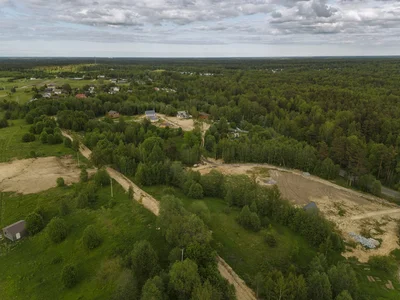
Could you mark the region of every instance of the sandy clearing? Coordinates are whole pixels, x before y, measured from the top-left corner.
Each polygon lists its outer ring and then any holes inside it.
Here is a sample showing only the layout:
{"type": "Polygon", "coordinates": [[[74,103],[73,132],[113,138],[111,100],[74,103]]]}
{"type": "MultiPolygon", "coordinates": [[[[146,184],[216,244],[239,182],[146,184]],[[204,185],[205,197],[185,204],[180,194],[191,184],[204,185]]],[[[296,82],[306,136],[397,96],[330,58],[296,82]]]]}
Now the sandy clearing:
{"type": "Polygon", "coordinates": [[[327,219],[335,223],[341,232],[344,239],[348,241],[353,241],[348,232],[354,232],[358,234],[365,233],[376,239],[382,239],[382,244],[376,249],[367,250],[358,245],[355,249],[351,249],[343,255],[346,257],[354,256],[358,258],[360,262],[366,262],[373,255],[387,255],[393,250],[400,247],[397,243],[398,239],[396,232],[397,223],[400,219],[400,210],[398,206],[383,199],[370,195],[351,190],[314,176],[308,176],[297,170],[289,170],[265,164],[224,164],[220,161],[211,160],[207,160],[206,164],[194,169],[203,174],[210,172],[212,169],[216,169],[225,174],[245,174],[247,175],[256,174],[258,183],[263,184],[266,179],[273,179],[278,187],[283,197],[289,200],[295,205],[301,207],[312,201],[316,202],[320,210],[327,219]],[[268,170],[268,177],[264,178],[259,173],[260,168],[264,168],[268,170]]]}
{"type": "MultiPolygon", "coordinates": [[[[116,180],[127,192],[131,186],[134,192],[134,199],[143,205],[157,216],[159,215],[159,202],[154,198],[141,189],[125,176],[119,172],[113,169],[108,167],[107,171],[114,180],[116,180]]],[[[221,257],[217,256],[218,265],[218,269],[222,277],[223,277],[231,284],[235,287],[236,296],[238,300],[255,300],[256,298],[254,293],[245,283],[234,271],[221,257]]],[[[81,143],[79,149],[82,155],[89,159],[92,151],[82,144],[81,143]]],[[[67,133],[66,131],[62,131],[62,134],[66,137],[73,140],[72,136],[67,133]]]]}
{"type": "Polygon", "coordinates": [[[66,184],[70,184],[79,181],[80,170],[77,166],[76,162],[70,157],[64,157],[60,158],[56,157],[44,157],[40,158],[36,158],[17,160],[7,163],[0,163],[0,190],[6,192],[16,192],[26,194],[36,193],[55,187],[57,178],[63,177],[66,184]]]}
{"type": "Polygon", "coordinates": [[[195,128],[194,121],[193,119],[179,119],[181,118],[167,116],[163,114],[157,114],[158,117],[174,125],[174,127],[179,128],[179,127],[182,128],[183,131],[191,131],[195,128]]]}

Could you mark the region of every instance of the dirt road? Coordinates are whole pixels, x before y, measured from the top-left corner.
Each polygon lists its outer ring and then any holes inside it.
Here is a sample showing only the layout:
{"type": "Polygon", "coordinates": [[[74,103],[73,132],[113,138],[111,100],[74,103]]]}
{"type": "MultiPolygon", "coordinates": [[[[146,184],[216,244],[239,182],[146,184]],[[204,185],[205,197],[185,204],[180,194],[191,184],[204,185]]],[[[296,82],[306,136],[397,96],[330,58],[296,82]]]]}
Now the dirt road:
{"type": "MultiPolygon", "coordinates": [[[[111,177],[115,180],[127,191],[132,187],[134,194],[134,199],[143,205],[157,216],[159,215],[159,202],[154,198],[141,189],[125,176],[119,172],[109,167],[108,166],[107,171],[111,177]]],[[[235,287],[236,295],[238,300],[256,300],[255,294],[222,258],[218,256],[217,258],[218,264],[218,269],[221,275],[231,284],[235,287]]],[[[82,144],[81,143],[79,149],[82,155],[89,159],[92,151],[82,144]]],[[[62,134],[69,139],[73,140],[72,136],[66,132],[62,130],[62,134]]]]}
{"type": "Polygon", "coordinates": [[[400,209],[391,209],[387,210],[380,211],[374,212],[372,212],[360,215],[353,216],[349,219],[354,220],[358,220],[375,217],[378,216],[385,216],[394,214],[398,214],[400,213],[400,209]]]}

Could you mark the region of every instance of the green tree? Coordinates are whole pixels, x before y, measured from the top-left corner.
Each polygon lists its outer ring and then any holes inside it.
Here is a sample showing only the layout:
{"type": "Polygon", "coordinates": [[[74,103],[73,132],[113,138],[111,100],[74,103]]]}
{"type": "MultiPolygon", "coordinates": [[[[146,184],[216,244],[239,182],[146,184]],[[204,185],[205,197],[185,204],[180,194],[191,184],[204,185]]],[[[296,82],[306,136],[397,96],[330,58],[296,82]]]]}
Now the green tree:
{"type": "Polygon", "coordinates": [[[188,193],[188,197],[195,199],[202,199],[203,197],[203,189],[201,185],[199,183],[195,182],[190,186],[188,193]]]}
{"type": "Polygon", "coordinates": [[[55,243],[59,243],[63,241],[67,236],[67,226],[64,220],[60,218],[56,217],[54,217],[49,223],[47,227],[47,232],[50,239],[51,240],[55,243]]]}
{"type": "Polygon", "coordinates": [[[143,286],[147,279],[155,275],[159,269],[158,262],[158,258],[156,253],[149,242],[145,240],[135,243],[133,250],[131,254],[131,259],[132,269],[135,275],[138,282],[139,287],[143,286]]]}
{"type": "Polygon", "coordinates": [[[328,274],[329,280],[332,287],[333,297],[337,297],[343,290],[347,290],[351,295],[353,299],[357,299],[359,292],[359,288],[357,279],[356,274],[352,268],[347,264],[343,263],[339,263],[337,266],[333,266],[329,269],[328,274]]]}
{"type": "Polygon", "coordinates": [[[86,193],[85,192],[81,192],[76,199],[76,204],[77,208],[81,208],[80,209],[88,207],[89,203],[88,197],[86,193]]]}
{"type": "Polygon", "coordinates": [[[110,183],[110,177],[108,173],[105,169],[100,169],[95,173],[94,178],[94,180],[97,186],[108,186],[110,183]]]}
{"type": "Polygon", "coordinates": [[[22,142],[31,142],[36,140],[34,139],[36,139],[34,134],[30,133],[25,133],[22,138],[22,142]]]}
{"type": "Polygon", "coordinates": [[[201,201],[197,201],[193,202],[190,208],[190,210],[204,221],[204,223],[208,224],[210,221],[211,217],[210,212],[205,202],[201,201]]]}
{"type": "Polygon", "coordinates": [[[30,235],[34,235],[41,231],[44,227],[44,222],[43,217],[39,214],[34,212],[34,213],[29,214],[26,218],[26,228],[28,232],[30,235]]]}
{"type": "Polygon", "coordinates": [[[64,146],[68,148],[71,148],[72,147],[72,143],[70,139],[66,137],[64,139],[64,146]]]}
{"type": "Polygon", "coordinates": [[[148,279],[143,287],[142,292],[141,300],[163,300],[164,298],[164,285],[162,280],[159,276],[155,276],[154,278],[148,279]]]}
{"type": "Polygon", "coordinates": [[[189,299],[195,287],[199,286],[201,283],[200,277],[198,273],[198,268],[196,264],[191,259],[187,259],[182,262],[175,262],[171,268],[169,273],[170,279],[170,284],[169,282],[171,288],[175,293],[178,299],[189,299]]]}
{"type": "Polygon", "coordinates": [[[87,182],[89,178],[88,174],[87,169],[83,167],[81,170],[80,175],[80,182],[82,183],[87,182]]]}
{"type": "Polygon", "coordinates": [[[208,281],[209,280],[205,281],[203,285],[199,285],[194,288],[192,295],[192,300],[216,300],[216,296],[213,292],[213,288],[210,282],[208,281]]]}
{"type": "Polygon", "coordinates": [[[334,299],[336,300],[353,300],[352,296],[351,295],[347,290],[342,290],[344,291],[341,291],[339,295],[334,299]]]}
{"type": "Polygon", "coordinates": [[[86,227],[83,233],[82,241],[84,246],[89,250],[91,250],[96,248],[101,245],[102,240],[101,236],[98,233],[96,229],[93,225],[90,225],[86,227]]]}
{"type": "Polygon", "coordinates": [[[308,295],[310,300],[331,300],[332,298],[331,284],[330,284],[328,276],[324,273],[315,272],[307,279],[308,285],[308,295]]]}
{"type": "Polygon", "coordinates": [[[65,182],[63,178],[62,177],[58,177],[60,178],[57,178],[56,182],[58,187],[63,187],[65,186],[65,182]]]}
{"type": "Polygon", "coordinates": [[[76,285],[78,281],[78,277],[76,267],[73,265],[68,264],[70,265],[65,265],[62,270],[61,276],[61,280],[65,288],[71,288],[76,285]]]}
{"type": "Polygon", "coordinates": [[[60,214],[61,216],[65,216],[69,214],[70,210],[68,205],[65,200],[61,200],[60,205],[60,209],[59,207],[60,214]]]}

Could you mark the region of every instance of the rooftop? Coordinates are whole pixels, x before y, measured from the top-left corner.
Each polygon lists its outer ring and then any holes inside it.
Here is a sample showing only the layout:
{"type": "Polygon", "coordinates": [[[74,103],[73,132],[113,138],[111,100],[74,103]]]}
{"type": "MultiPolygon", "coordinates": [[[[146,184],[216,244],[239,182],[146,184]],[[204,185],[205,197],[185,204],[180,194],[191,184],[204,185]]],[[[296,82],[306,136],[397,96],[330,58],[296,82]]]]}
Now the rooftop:
{"type": "Polygon", "coordinates": [[[8,226],[3,228],[3,230],[7,230],[9,233],[14,234],[22,232],[24,229],[25,231],[25,224],[26,224],[25,220],[20,220],[8,226]]]}

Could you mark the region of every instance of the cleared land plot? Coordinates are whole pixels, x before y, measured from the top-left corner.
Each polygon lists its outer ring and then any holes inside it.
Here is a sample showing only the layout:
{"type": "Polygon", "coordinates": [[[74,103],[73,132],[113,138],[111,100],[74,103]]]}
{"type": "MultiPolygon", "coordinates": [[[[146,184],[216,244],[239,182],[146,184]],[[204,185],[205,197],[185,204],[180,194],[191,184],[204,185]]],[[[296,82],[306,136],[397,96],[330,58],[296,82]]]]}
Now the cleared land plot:
{"type": "Polygon", "coordinates": [[[0,163],[0,191],[7,192],[16,192],[26,194],[36,193],[55,187],[57,178],[63,177],[66,184],[70,184],[79,181],[80,170],[77,165],[76,161],[70,157],[64,157],[60,158],[56,157],[45,157],[41,158],[35,158],[19,160],[15,160],[9,163],[0,163]]]}
{"type": "Polygon", "coordinates": [[[31,152],[34,151],[36,156],[61,156],[67,154],[74,154],[74,150],[67,148],[62,144],[53,145],[43,144],[38,140],[38,134],[36,137],[36,141],[27,143],[22,143],[22,136],[29,131],[31,125],[26,123],[25,120],[9,120],[10,127],[0,129],[0,162],[6,162],[17,157],[19,159],[31,157],[31,152]]]}
{"type": "Polygon", "coordinates": [[[368,261],[369,257],[375,255],[387,255],[395,249],[400,248],[397,243],[396,226],[399,219],[400,221],[400,211],[398,206],[382,199],[350,190],[314,176],[305,176],[302,172],[285,170],[267,165],[245,164],[226,164],[222,165],[215,163],[216,164],[201,166],[195,169],[204,174],[215,168],[225,174],[245,174],[249,175],[259,172],[258,168],[263,167],[268,169],[269,177],[265,178],[261,175],[258,176],[258,182],[262,184],[266,179],[273,179],[284,197],[292,202],[296,205],[303,206],[312,201],[316,202],[319,209],[324,214],[326,218],[334,222],[342,233],[343,238],[347,241],[353,241],[348,232],[353,232],[382,241],[380,246],[375,249],[364,249],[361,245],[357,245],[355,249],[351,248],[344,254],[347,257],[354,256],[358,258],[360,262],[364,262],[368,261]]]}

